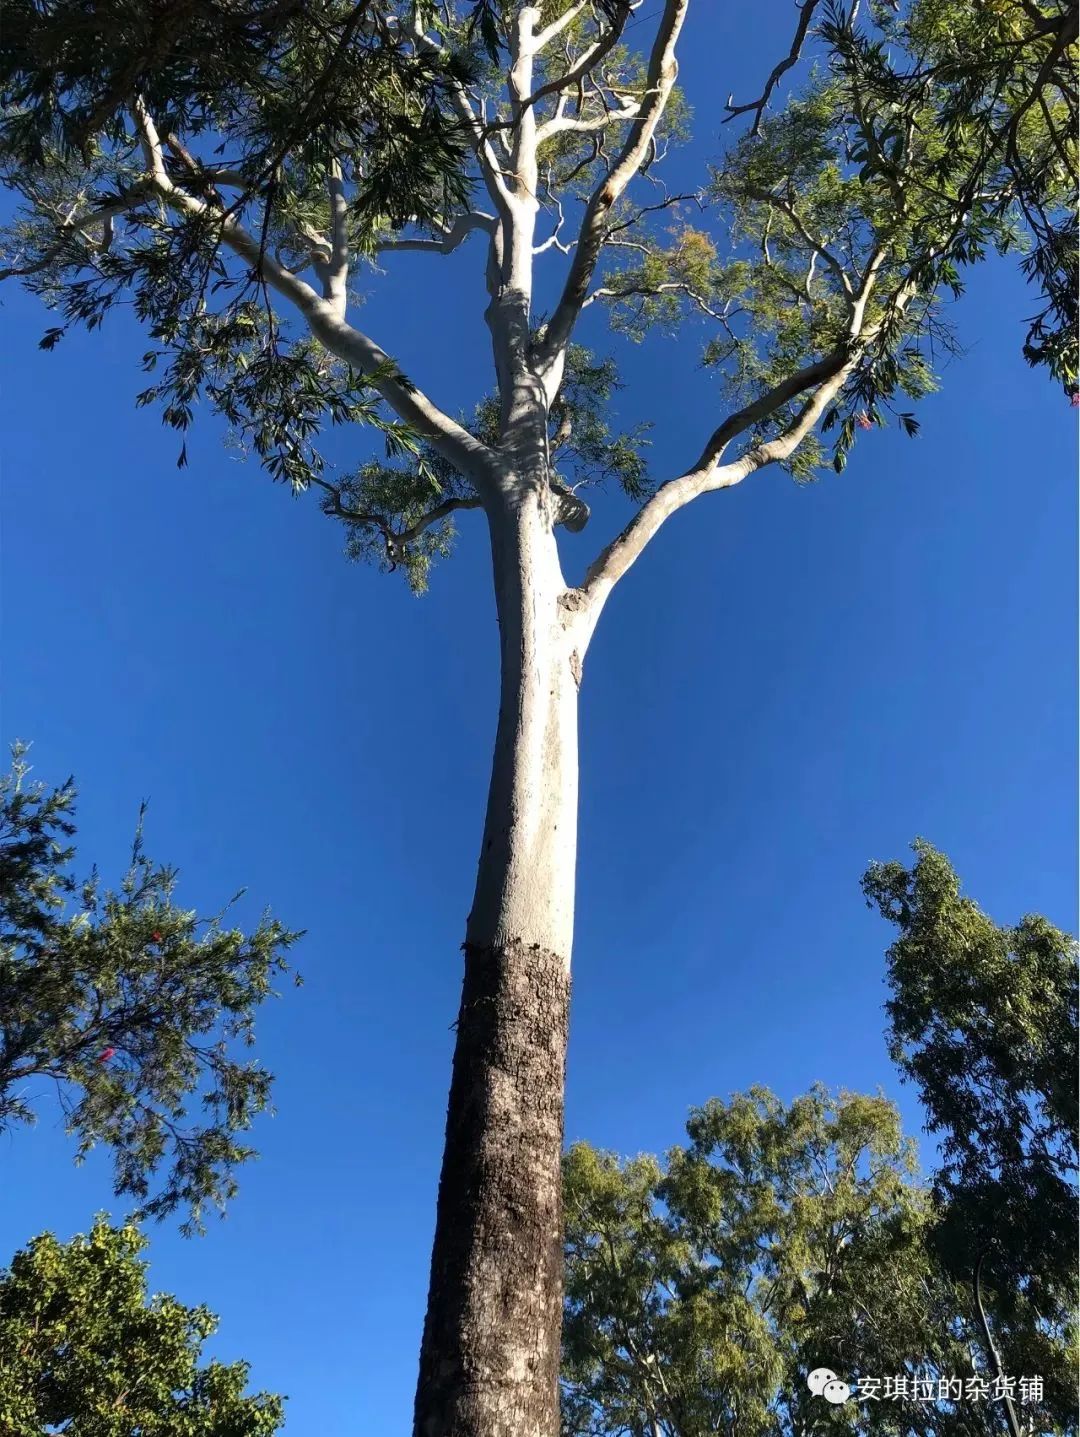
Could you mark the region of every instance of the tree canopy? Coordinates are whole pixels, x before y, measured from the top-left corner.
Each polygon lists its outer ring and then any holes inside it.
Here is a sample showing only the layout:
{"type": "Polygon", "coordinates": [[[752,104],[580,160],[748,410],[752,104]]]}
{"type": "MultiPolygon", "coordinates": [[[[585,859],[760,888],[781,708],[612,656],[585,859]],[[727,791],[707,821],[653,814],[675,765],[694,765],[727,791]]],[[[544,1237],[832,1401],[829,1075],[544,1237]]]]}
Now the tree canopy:
{"type": "Polygon", "coordinates": [[[282,1398],[266,1393],[244,1395],[249,1372],[246,1363],[201,1362],[202,1348],[218,1327],[216,1318],[204,1307],[188,1308],[167,1294],[148,1297],[144,1237],[133,1226],[113,1227],[100,1217],[88,1233],[64,1244],[48,1233],[34,1238],[0,1274],[0,1427],[7,1437],[40,1437],[43,1432],[63,1432],[73,1437],[271,1437],[284,1423],[282,1398]]]}
{"type": "MultiPolygon", "coordinates": [[[[193,0],[167,7],[11,4],[0,49],[0,165],[22,208],[7,232],[8,269],[59,311],[47,346],[75,322],[97,327],[116,302],[132,302],[152,341],[142,363],[154,375],[138,402],[160,404],[165,423],[186,431],[200,399],[218,411],[279,481],[320,490],[325,508],[347,525],[349,552],[402,570],[417,587],[452,540],[452,516],[484,499],[483,466],[503,438],[512,350],[545,382],[555,494],[615,478],[642,512],[601,561],[617,575],[674,506],[773,461],[806,478],[828,457],[841,468],[859,431],[891,420],[915,433],[914,402],[935,385],[935,357],[956,346],[944,300],[962,289],[964,269],[993,249],[1018,251],[1044,302],[1030,323],[1024,353],[1076,390],[1076,7],[1061,0],[921,0],[893,7],[808,0],[791,50],[756,101],[728,106],[755,123],[718,157],[709,180],[691,193],[672,195],[661,181],[664,154],[686,133],[689,111],[675,83],[674,55],[688,0],[667,0],[646,56],[632,48],[640,29],[626,0],[548,0],[535,10],[497,0],[445,4],[193,0]],[[478,233],[487,243],[489,295],[533,286],[510,274],[514,209],[524,199],[546,228],[528,248],[527,269],[563,264],[562,297],[515,338],[504,324],[493,344],[499,403],[478,383],[476,418],[446,415],[347,314],[359,291],[378,280],[373,265],[401,249],[447,253],[478,233]],[[635,335],[694,316],[710,328],[704,351],[728,410],[695,464],[654,502],[634,440],[578,423],[570,388],[598,415],[612,386],[604,360],[575,359],[568,345],[583,309],[603,304],[617,328],[635,335]],[[387,454],[331,476],[316,442],[321,425],[354,421],[380,430],[387,454]],[[783,98],[780,81],[802,56],[816,61],[811,77],[783,98]],[[514,76],[528,60],[529,94],[514,76]],[[521,16],[537,24],[526,46],[521,16]],[[735,442],[738,464],[720,463],[735,442]]],[[[589,513],[579,497],[563,504],[562,520],[580,527],[589,513]]]]}
{"type": "Polygon", "coordinates": [[[936,1266],[923,1238],[931,1216],[927,1196],[915,1179],[912,1144],[902,1136],[896,1109],[884,1099],[816,1090],[786,1106],[762,1087],[726,1101],[712,1100],[689,1115],[687,1146],[670,1149],[664,1163],[645,1156],[623,1162],[578,1143],[566,1159],[567,1257],[563,1419],[566,1434],[645,1434],[649,1437],[694,1437],[703,1432],[789,1435],[830,1425],[862,1432],[959,1433],[986,1430],[964,1403],[871,1400],[830,1408],[807,1387],[807,1373],[826,1366],[845,1380],[915,1374],[932,1379],[971,1375],[970,1359],[958,1327],[961,1297],[936,1266]]]}
{"type": "Polygon", "coordinates": [[[896,1434],[1075,1433],[1075,1370],[1077,978],[1075,942],[1037,914],[1000,928],[965,895],[946,857],[919,841],[914,864],[873,863],[862,880],[866,899],[900,930],[888,953],[888,1037],[892,1058],[918,1089],[936,1151],[929,1183],[922,1180],[895,1106],[883,1098],[814,1090],[786,1106],[763,1087],[691,1110],[685,1146],[624,1160],[580,1142],[564,1163],[567,1280],[563,1357],[563,1430],[567,1437],[680,1437],[718,1431],[781,1436],[827,1428],[896,1434]],[[824,1366],[858,1386],[854,1400],[830,1407],[806,1385],[808,1374],[824,1366]],[[906,1385],[903,1396],[865,1387],[865,1378],[933,1382],[933,1397],[906,1385]],[[982,1378],[990,1395],[972,1399],[967,1383],[982,1378]]]}
{"type": "Polygon", "coordinates": [[[927,1129],[940,1145],[940,1163],[935,1173],[936,1242],[950,1272],[970,1284],[979,1257],[985,1258],[987,1304],[1005,1361],[1045,1373],[1066,1412],[1075,1399],[1074,1364],[1067,1353],[1076,1343],[1077,1201],[1077,953],[1075,941],[1040,915],[1027,915],[1014,925],[998,925],[965,894],[948,859],[921,841],[911,867],[895,862],[872,865],[862,882],[867,898],[899,931],[888,952],[890,1050],[903,1075],[916,1086],[927,1117],[927,1129]]]}
{"type": "Polygon", "coordinates": [[[34,1119],[34,1079],[53,1087],[81,1157],[99,1143],[112,1149],[116,1194],[134,1198],[141,1215],[159,1217],[179,1210],[186,1229],[198,1228],[205,1205],[222,1207],[236,1191],[236,1168],[255,1154],[242,1138],[269,1102],[273,1075],[244,1052],[253,1044],[255,1010],[273,991],[274,978],[289,972],[285,953],[298,936],[268,916],[250,933],[224,925],[224,914],[207,918],[174,902],[176,871],[153,862],[143,850],[141,822],[129,868],[118,891],[101,888],[96,871],[80,881],[72,870],[75,790],[71,780],[54,789],[30,780],[24,749],[16,747],[13,768],[0,782],[0,1131],[34,1119]]]}

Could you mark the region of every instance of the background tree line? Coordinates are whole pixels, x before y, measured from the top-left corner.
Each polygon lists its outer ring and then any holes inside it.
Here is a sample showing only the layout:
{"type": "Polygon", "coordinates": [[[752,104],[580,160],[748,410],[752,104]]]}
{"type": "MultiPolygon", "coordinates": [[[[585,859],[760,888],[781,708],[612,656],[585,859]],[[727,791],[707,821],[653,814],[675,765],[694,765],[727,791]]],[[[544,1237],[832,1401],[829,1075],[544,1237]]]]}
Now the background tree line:
{"type": "MultiPolygon", "coordinates": [[[[816,1090],[786,1105],[761,1086],[692,1111],[685,1146],[627,1160],[579,1143],[564,1158],[566,1289],[562,1374],[563,1431],[617,1437],[784,1437],[838,1427],[868,1432],[973,1434],[1007,1430],[1011,1416],[1022,1434],[1074,1432],[1077,984],[1074,941],[1039,915],[1001,927],[964,894],[946,857],[918,842],[913,863],[872,864],[862,880],[865,897],[897,930],[887,954],[889,1048],[904,1077],[915,1084],[938,1158],[926,1184],[894,1105],[883,1097],[816,1090]],[[807,1390],[806,1373],[823,1365],[849,1377],[1040,1377],[1041,1395],[1007,1412],[1002,1401],[861,1400],[833,1408],[807,1390]],[[973,1290],[978,1265],[984,1322],[973,1290]]],[[[193,1232],[205,1202],[221,1207],[236,1194],[236,1167],[254,1151],[239,1139],[268,1103],[272,1076],[248,1058],[255,1013],[297,936],[268,917],[249,935],[174,905],[175,872],[152,864],[137,839],[133,864],[118,893],[74,877],[74,786],[32,783],[23,749],[0,787],[0,1102],[5,1129],[34,1119],[36,1077],[55,1092],[80,1155],[101,1142],[113,1153],[116,1197],[137,1202],[132,1219],[113,1227],[103,1216],[67,1244],[42,1233],[0,1275],[0,1422],[16,1437],[55,1427],[79,1437],[188,1432],[194,1437],[264,1437],[282,1426],[281,1398],[246,1394],[246,1365],[199,1362],[214,1316],[147,1292],[142,1221],[176,1215],[193,1232]],[[213,1121],[192,1127],[189,1108],[201,1098],[213,1121]]]]}

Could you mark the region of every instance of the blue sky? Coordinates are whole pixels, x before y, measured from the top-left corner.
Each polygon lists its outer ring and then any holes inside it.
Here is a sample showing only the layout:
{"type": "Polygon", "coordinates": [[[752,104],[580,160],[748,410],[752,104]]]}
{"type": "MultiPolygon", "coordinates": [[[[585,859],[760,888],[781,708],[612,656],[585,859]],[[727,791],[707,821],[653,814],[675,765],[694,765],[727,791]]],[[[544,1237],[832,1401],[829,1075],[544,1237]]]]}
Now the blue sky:
{"type": "MultiPolygon", "coordinates": [[[[254,1384],[289,1393],[289,1435],[409,1430],[460,968],[495,718],[496,636],[481,516],[465,514],[458,551],[419,601],[397,580],[347,563],[334,525],[224,448],[213,420],[189,438],[190,468],[176,470],[177,438],[134,404],[141,339],[123,315],[45,355],[35,345],[49,319],[32,299],[4,291],[2,737],[32,739],[37,777],[80,782],[80,857],[118,876],[145,796],[149,850],[181,868],[180,900],[209,911],[246,883],[249,914],[265,904],[308,935],[296,955],[307,982],[266,1011],[258,1046],[277,1076],[277,1116],[257,1128],[260,1152],[228,1217],[200,1241],[152,1230],[152,1285],[221,1314],[215,1352],[252,1361],[254,1384]]],[[[803,488],[772,472],[676,516],[610,602],[587,662],[582,705],[582,811],[567,1135],[631,1153],[677,1142],[688,1106],[762,1082],[788,1100],[814,1082],[896,1095],[913,1130],[919,1113],[889,1066],[882,1037],[884,925],[863,907],[857,880],[870,858],[899,856],[917,833],[949,852],[972,894],[1002,920],[1036,909],[1075,930],[1075,418],[1060,390],[1022,364],[1019,342],[1034,300],[1009,265],[981,270],[956,315],[967,350],[921,410],[922,438],[877,431],[861,439],[845,473],[803,488]]],[[[447,408],[469,408],[487,384],[481,253],[471,247],[448,261],[402,255],[362,308],[362,322],[447,408]]],[[[44,1102],[38,1129],[1,1138],[0,1260],[44,1227],[66,1237],[113,1204],[105,1160],[74,1169],[56,1109],[44,1102]]],[[[696,355],[705,330],[626,352],[591,322],[584,337],[625,360],[624,416],[654,420],[653,471],[661,478],[694,456],[722,413],[696,355]]],[[[718,111],[729,90],[750,93],[788,39],[789,7],[719,13],[701,4],[686,44],[682,78],[697,113],[698,140],[678,162],[684,174],[718,151],[718,111]]],[[[564,550],[574,578],[621,517],[613,498],[564,550]]],[[[335,434],[331,452],[344,464],[368,453],[364,435],[335,434]]]]}

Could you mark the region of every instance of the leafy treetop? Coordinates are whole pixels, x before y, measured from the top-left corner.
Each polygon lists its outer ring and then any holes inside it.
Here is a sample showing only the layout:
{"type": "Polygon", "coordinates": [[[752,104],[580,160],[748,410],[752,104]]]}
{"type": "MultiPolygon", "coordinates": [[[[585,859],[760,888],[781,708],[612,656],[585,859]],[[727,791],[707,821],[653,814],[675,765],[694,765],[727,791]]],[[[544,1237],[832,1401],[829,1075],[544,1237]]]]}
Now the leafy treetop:
{"type": "Polygon", "coordinates": [[[895,862],[871,865],[862,883],[867,898],[899,931],[888,953],[890,1049],[904,1076],[916,1085],[927,1115],[927,1128],[940,1144],[940,1165],[935,1178],[938,1213],[936,1239],[950,1272],[969,1282],[980,1257],[985,1259],[988,1299],[1008,1362],[1054,1375],[1069,1402],[1074,1401],[1073,1368],[1063,1372],[1054,1352],[1075,1343],[1077,1112],[1078,1037],[1076,943],[1042,916],[1028,915],[1015,925],[998,925],[964,894],[949,860],[925,842],[917,842],[911,867],[895,862]]]}
{"type": "MultiPolygon", "coordinates": [[[[837,0],[806,0],[792,48],[756,101],[729,107],[756,117],[695,192],[674,195],[661,182],[664,155],[687,133],[688,109],[676,85],[677,48],[690,0],[666,0],[649,27],[628,0],[547,0],[537,7],[503,1],[185,0],[164,10],[112,0],[88,13],[79,0],[13,0],[0,44],[0,166],[22,205],[7,234],[8,270],[60,312],[48,346],[73,322],[97,327],[116,302],[131,303],[150,335],[143,402],[160,404],[167,424],[186,431],[201,400],[220,413],[279,481],[321,490],[326,508],[348,527],[350,552],[401,570],[420,588],[432,560],[449,549],[456,513],[492,503],[521,455],[522,414],[538,404],[546,423],[532,479],[550,488],[556,520],[580,528],[589,518],[581,489],[613,477],[639,509],[586,575],[584,596],[600,602],[668,516],[690,500],[777,462],[806,478],[827,455],[841,468],[859,431],[896,419],[914,434],[913,402],[934,387],[935,356],[955,346],[943,303],[989,250],[1017,250],[1044,303],[1029,325],[1025,354],[1076,390],[1076,6],[1064,0],[917,0],[842,7],[837,0]],[[399,250],[445,255],[477,235],[482,242],[495,384],[479,383],[474,418],[447,415],[354,320],[358,290],[399,250]],[[727,412],[687,471],[657,486],[646,481],[638,436],[610,433],[601,414],[615,381],[608,359],[589,357],[574,334],[584,311],[597,305],[631,335],[693,317],[710,328],[704,351],[727,412]],[[340,476],[330,472],[316,443],[323,424],[358,422],[382,431],[388,453],[340,476]],[[772,111],[779,82],[805,52],[817,61],[808,82],[772,111]],[[550,314],[533,314],[534,273],[561,266],[550,314]]],[[[433,333],[442,323],[433,285],[428,293],[433,333]]]]}
{"type": "Polygon", "coordinates": [[[566,1157],[567,1273],[563,1373],[563,1429],[567,1436],[678,1437],[729,1431],[763,1437],[827,1430],[867,1433],[983,1433],[983,1419],[970,1405],[901,1400],[852,1402],[833,1408],[807,1389],[806,1374],[823,1365],[845,1376],[972,1376],[970,1350],[964,1340],[964,1296],[942,1272],[924,1238],[931,1218],[927,1195],[915,1180],[912,1151],[893,1106],[883,1099],[847,1094],[833,1097],[818,1087],[787,1107],[764,1088],[723,1101],[714,1099],[690,1115],[687,1146],[671,1148],[663,1165],[647,1155],[623,1162],[581,1143],[566,1157]]]}
{"type": "Polygon", "coordinates": [[[7,1437],[40,1437],[43,1432],[65,1432],[80,1437],[264,1437],[279,1432],[283,1422],[283,1399],[267,1393],[246,1396],[247,1363],[200,1362],[203,1345],[215,1332],[218,1320],[204,1307],[188,1308],[168,1295],[147,1296],[145,1237],[133,1226],[113,1227],[99,1216],[89,1233],[64,1244],[48,1233],[35,1237],[0,1274],[0,1428],[7,1437]]]}

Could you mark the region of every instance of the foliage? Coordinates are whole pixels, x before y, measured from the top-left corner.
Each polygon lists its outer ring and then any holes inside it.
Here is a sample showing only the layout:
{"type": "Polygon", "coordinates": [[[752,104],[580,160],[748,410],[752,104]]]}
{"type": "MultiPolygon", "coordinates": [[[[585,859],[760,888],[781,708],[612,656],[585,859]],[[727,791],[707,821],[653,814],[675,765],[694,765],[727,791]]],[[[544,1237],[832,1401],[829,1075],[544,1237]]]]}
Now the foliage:
{"type": "Polygon", "coordinates": [[[851,1402],[831,1408],[808,1391],[805,1374],[822,1365],[847,1378],[916,1373],[928,1377],[970,1375],[970,1357],[962,1336],[963,1298],[939,1270],[923,1238],[931,1215],[927,1196],[915,1180],[911,1144],[901,1134],[897,1110],[884,1099],[845,1094],[833,1098],[820,1088],[786,1106],[763,1088],[724,1102],[714,1099],[690,1115],[687,1146],[672,1148],[664,1164],[645,1156],[624,1162],[579,1143],[568,1152],[564,1172],[567,1268],[563,1374],[563,1429],[566,1434],[653,1434],[671,1437],[735,1430],[750,1437],[817,1430],[929,1433],[983,1432],[982,1419],[961,1403],[851,1402]]]}
{"type": "Polygon", "coordinates": [[[1055,1382],[1058,1402],[1068,1412],[1074,1400],[1074,1364],[1063,1359],[1061,1346],[1075,1341],[1077,1106],[1077,979],[1075,942],[1040,915],[1028,915],[1014,926],[999,926],[963,893],[948,859],[924,842],[917,842],[912,867],[896,862],[871,865],[862,883],[869,902],[900,930],[888,953],[890,1049],[903,1074],[916,1085],[941,1154],[934,1185],[940,1212],[937,1241],[950,1271],[969,1282],[980,1253],[986,1253],[989,1302],[1007,1366],[1025,1362],[1055,1382]]]}
{"type": "Polygon", "coordinates": [[[471,73],[462,56],[451,60],[410,49],[384,7],[320,0],[313,4],[289,0],[181,0],[168,6],[113,0],[89,8],[72,0],[13,0],[6,7],[0,62],[5,107],[4,148],[21,164],[42,169],[76,159],[90,165],[108,146],[125,144],[130,106],[139,94],[176,134],[225,138],[230,167],[243,171],[253,195],[270,198],[274,189],[289,188],[294,203],[309,199],[331,152],[364,161],[358,176],[357,213],[369,216],[424,214],[467,191],[461,171],[465,140],[444,105],[449,87],[471,73]]]}
{"type": "Polygon", "coordinates": [[[351,211],[356,243],[380,225],[441,212],[468,197],[464,135],[446,101],[447,88],[470,74],[465,54],[444,58],[409,47],[382,8],[330,0],[298,5],[294,0],[184,0],[163,7],[115,0],[91,8],[72,0],[7,5],[0,47],[0,87],[4,108],[0,153],[6,183],[29,200],[28,216],[11,231],[12,246],[31,255],[26,282],[62,314],[42,342],[51,348],[72,323],[97,328],[116,303],[131,301],[154,342],[143,367],[165,360],[160,377],[139,402],[159,401],[166,424],[186,431],[196,399],[203,396],[248,440],[273,477],[303,488],[323,467],[312,434],[324,422],[380,422],[370,392],[348,368],[313,352],[305,336],[286,333],[270,311],[257,265],[229,266],[222,248],[222,229],[254,213],[263,251],[295,244],[297,223],[307,230],[327,220],[326,183],[332,156],[354,183],[351,211]],[[203,215],[167,216],[145,183],[130,114],[140,99],[158,115],[170,142],[170,165],[186,179],[197,166],[191,146],[235,182],[228,199],[209,178],[194,187],[208,206],[203,215]],[[59,218],[88,203],[111,214],[99,239],[59,218]]]}
{"type": "Polygon", "coordinates": [[[245,1395],[247,1363],[200,1362],[203,1344],[215,1333],[218,1321],[205,1307],[187,1308],[170,1295],[147,1297],[145,1239],[134,1226],[113,1227],[99,1217],[88,1234],[63,1245],[49,1233],[35,1237],[0,1275],[0,1428],[7,1437],[41,1437],[42,1432],[64,1432],[69,1437],[235,1437],[270,1437],[283,1426],[283,1399],[269,1394],[245,1395]]]}
{"type": "Polygon", "coordinates": [[[972,1288],[979,1255],[988,1258],[982,1294],[1004,1374],[1042,1378],[1042,1397],[1019,1406],[1022,1432],[1076,1432],[1075,1371],[1077,974],[1075,943],[1043,918],[1029,915],[1014,927],[999,927],[964,896],[947,858],[919,841],[914,865],[873,864],[862,881],[866,896],[900,931],[888,954],[890,1051],[905,1076],[916,1083],[941,1154],[932,1187],[923,1187],[894,1107],[883,1099],[814,1090],[787,1108],[763,1088],[691,1112],[687,1146],[671,1148],[664,1164],[647,1155],[624,1161],[579,1143],[565,1157],[566,1284],[563,1368],[563,1428],[568,1437],[679,1437],[711,1431],[785,1435],[813,1430],[935,1434],[1001,1431],[1005,1420],[999,1404],[857,1400],[830,1408],[807,1392],[806,1373],[825,1365],[846,1379],[891,1375],[962,1379],[996,1371],[972,1288]]]}
{"type": "MultiPolygon", "coordinates": [[[[166,7],[16,0],[0,41],[0,168],[24,204],[7,235],[8,269],[60,313],[42,342],[51,348],[71,323],[98,327],[116,302],[131,302],[153,341],[143,360],[155,379],[139,398],[184,433],[200,400],[221,414],[277,481],[320,491],[324,508],[347,525],[349,553],[401,572],[421,591],[432,563],[451,549],[453,512],[480,504],[474,474],[464,474],[408,405],[415,386],[376,345],[349,359],[304,308],[322,292],[344,308],[364,263],[399,248],[448,252],[476,230],[487,236],[492,304],[511,295],[503,275],[517,195],[511,166],[526,112],[536,121],[529,200],[550,232],[534,249],[537,267],[582,252],[561,236],[604,198],[604,220],[578,306],[607,305],[616,329],[637,339],[693,316],[710,330],[703,349],[746,452],[795,432],[777,462],[808,479],[828,456],[842,470],[858,433],[895,420],[911,436],[919,429],[913,403],[934,390],[940,357],[956,350],[945,302],[962,291],[965,269],[993,251],[1017,250],[1045,302],[1030,324],[1024,353],[1076,390],[1075,13],[1059,0],[927,0],[844,9],[837,0],[806,0],[794,55],[806,44],[817,62],[810,83],[765,118],[777,75],[754,105],[758,122],[721,157],[702,191],[673,195],[658,181],[651,202],[606,189],[654,91],[625,0],[540,6],[540,25],[561,28],[536,57],[529,104],[512,91],[518,5],[501,0],[435,4],[190,0],[166,7]],[[331,477],[317,441],[322,428],[356,422],[382,433],[387,452],[331,477]],[[800,427],[808,401],[824,378],[821,423],[800,427]]],[[[563,382],[546,400],[554,438],[577,405],[577,470],[565,479],[566,445],[547,472],[559,521],[579,528],[589,516],[579,490],[613,476],[635,503],[650,498],[634,436],[612,437],[602,413],[614,383],[600,367],[586,404],[568,343],[563,382]]],[[[689,107],[676,86],[668,93],[632,172],[650,182],[689,127],[689,107]]],[[[549,362],[544,316],[518,359],[536,374],[549,362]]],[[[498,454],[505,415],[485,434],[481,401],[470,433],[498,454]]]]}
{"type": "Polygon", "coordinates": [[[185,1231],[198,1227],[206,1204],[222,1207],[236,1190],[235,1169],[254,1154],[240,1138],[269,1104],[272,1075],[243,1052],[254,1043],[254,1012],[288,968],[285,953],[297,937],[268,916],[249,934],[175,905],[176,871],[156,864],[144,852],[140,825],[129,869],[118,891],[103,890],[95,873],[81,882],[72,873],[75,789],[70,781],[53,790],[29,781],[25,750],[16,746],[12,771],[0,780],[0,1130],[34,1119],[29,1086],[35,1078],[53,1083],[80,1158],[100,1142],[113,1150],[115,1192],[136,1198],[141,1213],[157,1217],[182,1211],[185,1231]]]}
{"type": "Polygon", "coordinates": [[[1077,210],[1077,11],[1075,5],[1002,0],[989,4],[958,3],[954,0],[919,0],[904,15],[880,11],[880,38],[853,31],[834,8],[821,32],[846,70],[858,75],[863,95],[888,122],[880,135],[869,134],[857,157],[865,174],[903,181],[895,150],[895,116],[918,112],[928,94],[935,95],[934,123],[943,149],[923,191],[930,213],[940,212],[958,199],[982,211],[988,236],[1002,221],[1000,248],[1022,246],[1024,274],[1042,291],[1044,308],[1031,318],[1023,352],[1032,365],[1044,365],[1070,391],[1077,386],[1078,267],[1077,210]],[[907,63],[897,61],[897,44],[907,63]]]}

